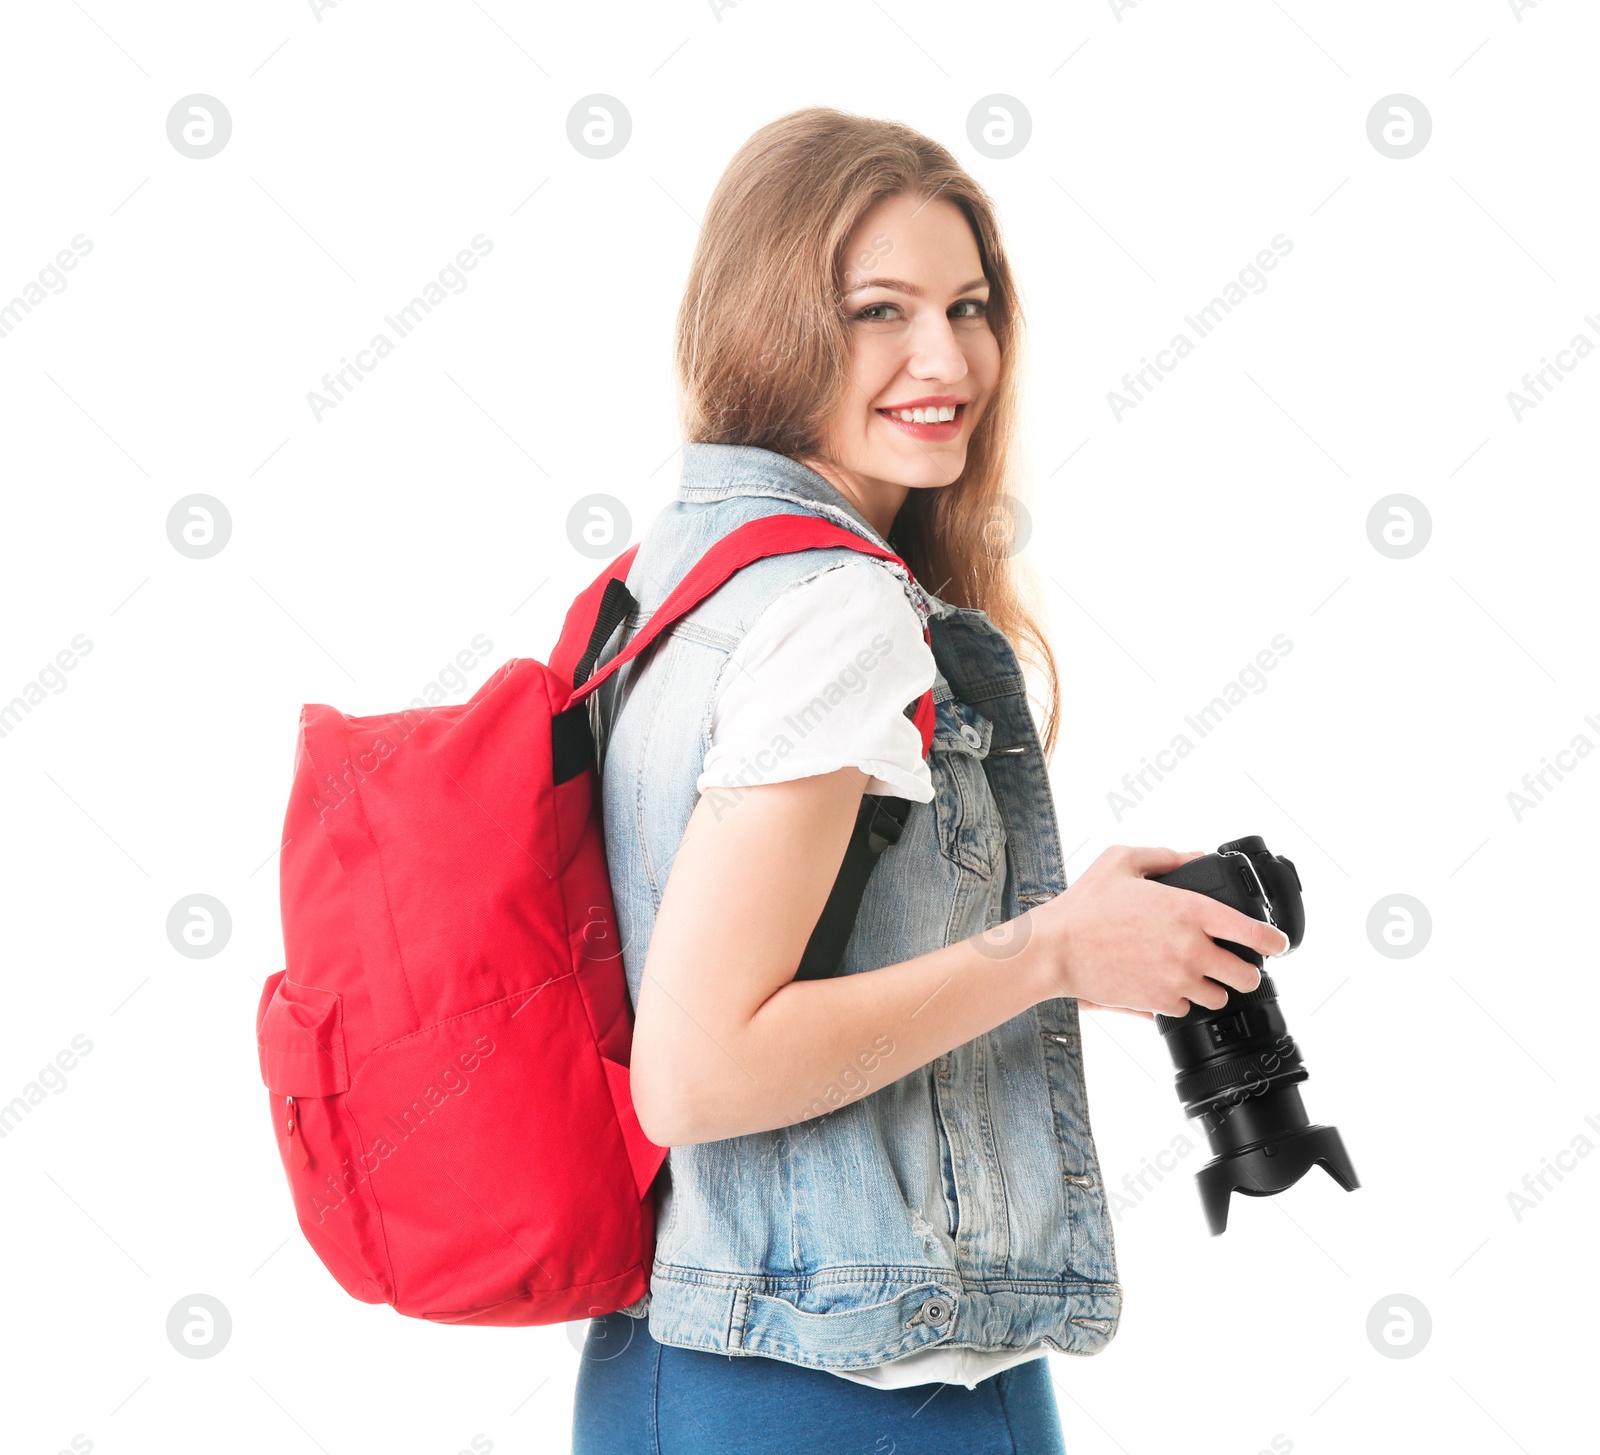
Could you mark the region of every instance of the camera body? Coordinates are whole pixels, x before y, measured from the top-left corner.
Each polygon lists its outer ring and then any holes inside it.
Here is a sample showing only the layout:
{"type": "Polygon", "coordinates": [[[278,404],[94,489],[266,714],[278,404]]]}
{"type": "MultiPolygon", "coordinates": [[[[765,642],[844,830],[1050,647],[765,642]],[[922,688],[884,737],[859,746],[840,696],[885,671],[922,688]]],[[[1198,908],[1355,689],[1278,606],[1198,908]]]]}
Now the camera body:
{"type": "MultiPolygon", "coordinates": [[[[1313,1164],[1319,1164],[1347,1191],[1360,1186],[1337,1128],[1310,1124],[1298,1088],[1308,1074],[1278,1002],[1277,991],[1260,955],[1240,944],[1220,939],[1217,943],[1262,970],[1260,984],[1248,993],[1230,989],[1225,1006],[1216,1010],[1194,1003],[1186,1016],[1154,1018],[1177,1068],[1176,1089],[1187,1115],[1201,1123],[1214,1156],[1196,1177],[1212,1235],[1225,1231],[1231,1192],[1268,1197],[1293,1185],[1313,1164]]],[[[1271,923],[1286,935],[1292,952],[1304,939],[1305,917],[1301,881],[1292,860],[1271,853],[1260,836],[1251,836],[1230,842],[1165,874],[1149,876],[1156,882],[1210,896],[1251,917],[1271,923]]]]}
{"type": "MultiPolygon", "coordinates": [[[[1252,836],[1224,843],[1214,854],[1204,855],[1162,875],[1150,876],[1157,882],[1206,894],[1249,916],[1272,923],[1289,938],[1291,952],[1301,944],[1305,929],[1303,889],[1296,867],[1289,859],[1271,853],[1260,836],[1252,836]]],[[[1260,968],[1264,958],[1233,942],[1217,941],[1226,948],[1260,968]]]]}

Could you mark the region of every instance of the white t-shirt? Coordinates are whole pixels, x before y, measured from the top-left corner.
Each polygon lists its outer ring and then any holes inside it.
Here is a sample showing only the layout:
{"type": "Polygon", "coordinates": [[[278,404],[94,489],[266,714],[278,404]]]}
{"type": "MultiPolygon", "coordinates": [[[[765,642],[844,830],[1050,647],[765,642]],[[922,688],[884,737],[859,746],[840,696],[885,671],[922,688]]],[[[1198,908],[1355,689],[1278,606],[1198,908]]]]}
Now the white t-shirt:
{"type": "MultiPolygon", "coordinates": [[[[711,745],[696,785],[700,791],[789,781],[853,765],[870,776],[863,791],[928,802],[934,792],[918,729],[904,710],[934,684],[935,663],[916,611],[891,569],[872,558],[861,558],[827,570],[782,592],[760,615],[732,652],[712,708],[711,745]]],[[[1022,1351],[994,1352],[927,1348],[863,1371],[830,1371],[855,1382],[889,1389],[939,1381],[968,1386],[1047,1352],[1039,1344],[1022,1351]]]]}
{"type": "Polygon", "coordinates": [[[897,1388],[927,1383],[961,1384],[970,1389],[979,1382],[1016,1365],[1044,1356],[1049,1352],[1040,1343],[1017,1351],[983,1351],[961,1348],[930,1348],[914,1352],[863,1371],[828,1371],[854,1382],[885,1388],[897,1388]]]}
{"type": "Polygon", "coordinates": [[[722,674],[712,712],[711,744],[696,785],[700,791],[783,782],[855,765],[870,778],[863,791],[927,802],[933,798],[932,780],[922,753],[920,732],[904,711],[934,684],[935,664],[918,616],[896,576],[873,558],[864,558],[829,569],[785,590],[765,608],[735,648],[722,674]]]}

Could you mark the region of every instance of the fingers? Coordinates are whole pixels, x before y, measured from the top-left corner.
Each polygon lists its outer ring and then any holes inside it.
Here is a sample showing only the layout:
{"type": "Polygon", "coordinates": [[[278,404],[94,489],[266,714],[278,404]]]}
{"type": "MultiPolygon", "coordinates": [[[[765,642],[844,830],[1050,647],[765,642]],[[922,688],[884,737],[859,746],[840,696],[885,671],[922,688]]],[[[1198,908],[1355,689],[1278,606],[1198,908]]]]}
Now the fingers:
{"type": "Polygon", "coordinates": [[[1224,998],[1211,1008],[1219,1008],[1226,1003],[1225,992],[1230,989],[1246,992],[1256,989],[1260,985],[1261,973],[1255,966],[1213,943],[1209,943],[1196,957],[1196,969],[1210,981],[1219,982],[1224,998]]]}
{"type": "Polygon", "coordinates": [[[1122,864],[1132,873],[1147,877],[1151,875],[1169,872],[1198,855],[1194,853],[1175,851],[1167,848],[1118,846],[1112,852],[1118,855],[1122,864]]]}
{"type": "Polygon", "coordinates": [[[1205,936],[1196,936],[1197,943],[1185,958],[1184,972],[1170,987],[1168,1004],[1153,1007],[1157,1012],[1169,1018],[1182,1019],[1194,1006],[1210,1011],[1220,1011],[1228,1005],[1233,991],[1246,992],[1256,989],[1261,979],[1260,970],[1205,936]]]}
{"type": "Polygon", "coordinates": [[[1264,956],[1278,956],[1289,948],[1288,937],[1265,921],[1258,920],[1206,896],[1201,896],[1205,906],[1199,911],[1199,923],[1208,935],[1242,945],[1264,956]]]}
{"type": "Polygon", "coordinates": [[[1149,1020],[1153,1020],[1153,1013],[1147,1010],[1137,1009],[1132,1007],[1108,1005],[1079,998],[1079,1008],[1110,1011],[1137,1016],[1149,1020]]]}
{"type": "Polygon", "coordinates": [[[1191,987],[1191,994],[1187,997],[1176,998],[1175,1009],[1162,1009],[1159,1013],[1170,1018],[1180,1019],[1187,1015],[1192,1008],[1196,1006],[1208,1011],[1222,1011],[1228,1003],[1230,993],[1227,987],[1216,983],[1208,978],[1191,987]]]}

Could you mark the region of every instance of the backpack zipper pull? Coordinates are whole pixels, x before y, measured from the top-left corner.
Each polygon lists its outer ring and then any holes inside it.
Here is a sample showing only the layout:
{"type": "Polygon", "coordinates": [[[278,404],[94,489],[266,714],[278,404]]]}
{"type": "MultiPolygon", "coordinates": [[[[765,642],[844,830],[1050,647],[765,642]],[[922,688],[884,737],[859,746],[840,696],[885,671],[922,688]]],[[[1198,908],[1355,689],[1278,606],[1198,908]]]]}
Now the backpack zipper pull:
{"type": "Polygon", "coordinates": [[[296,1144],[298,1131],[298,1145],[301,1157],[300,1167],[306,1168],[311,1165],[309,1150],[304,1140],[303,1133],[297,1126],[296,1104],[294,1096],[290,1095],[286,1097],[286,1132],[292,1146],[296,1144]]]}

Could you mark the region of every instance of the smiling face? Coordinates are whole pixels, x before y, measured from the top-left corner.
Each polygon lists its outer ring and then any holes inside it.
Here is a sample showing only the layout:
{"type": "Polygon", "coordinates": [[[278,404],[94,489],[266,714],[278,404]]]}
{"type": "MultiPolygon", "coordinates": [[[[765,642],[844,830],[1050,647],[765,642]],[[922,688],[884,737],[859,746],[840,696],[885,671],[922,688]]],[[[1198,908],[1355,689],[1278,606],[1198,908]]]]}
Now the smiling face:
{"type": "Polygon", "coordinates": [[[902,194],[880,201],[861,218],[848,242],[842,302],[850,341],[852,386],[828,424],[822,458],[803,461],[839,487],[881,535],[887,533],[909,489],[944,487],[959,478],[965,466],[968,443],[1000,380],[1000,346],[985,317],[989,292],[975,238],[963,212],[952,202],[902,194]]]}

